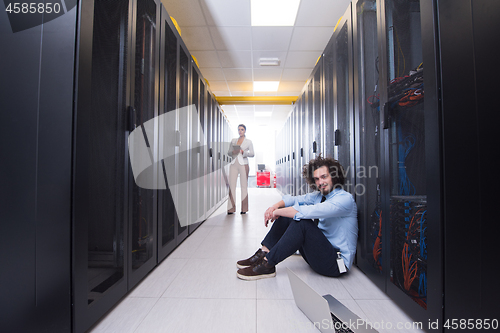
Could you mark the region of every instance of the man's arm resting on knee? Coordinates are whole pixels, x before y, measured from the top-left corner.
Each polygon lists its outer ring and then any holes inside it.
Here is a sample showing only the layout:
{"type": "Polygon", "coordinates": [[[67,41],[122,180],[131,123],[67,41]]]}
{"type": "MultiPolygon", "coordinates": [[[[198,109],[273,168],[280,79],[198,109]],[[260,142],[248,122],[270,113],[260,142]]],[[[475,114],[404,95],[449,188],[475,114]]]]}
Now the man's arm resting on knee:
{"type": "Polygon", "coordinates": [[[291,207],[286,207],[284,208],[280,208],[273,211],[273,218],[276,219],[281,216],[286,217],[293,218],[298,211],[295,208],[291,207]]]}

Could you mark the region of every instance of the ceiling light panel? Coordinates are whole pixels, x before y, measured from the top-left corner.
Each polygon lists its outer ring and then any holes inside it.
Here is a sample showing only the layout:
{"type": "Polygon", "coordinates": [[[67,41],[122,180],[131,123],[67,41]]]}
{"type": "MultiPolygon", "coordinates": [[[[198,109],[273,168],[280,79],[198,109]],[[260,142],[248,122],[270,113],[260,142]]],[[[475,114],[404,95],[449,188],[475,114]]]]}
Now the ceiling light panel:
{"type": "Polygon", "coordinates": [[[271,117],[272,115],[272,111],[255,111],[254,113],[255,117],[271,117]]]}
{"type": "Polygon", "coordinates": [[[280,59],[278,58],[260,58],[259,61],[259,65],[262,66],[279,66],[280,64],[280,59]]]}
{"type": "Polygon", "coordinates": [[[251,0],[251,26],[294,26],[300,2],[300,0],[251,0]]]}
{"type": "Polygon", "coordinates": [[[254,81],[253,84],[253,88],[254,92],[276,92],[278,89],[279,85],[279,81],[254,81]]]}

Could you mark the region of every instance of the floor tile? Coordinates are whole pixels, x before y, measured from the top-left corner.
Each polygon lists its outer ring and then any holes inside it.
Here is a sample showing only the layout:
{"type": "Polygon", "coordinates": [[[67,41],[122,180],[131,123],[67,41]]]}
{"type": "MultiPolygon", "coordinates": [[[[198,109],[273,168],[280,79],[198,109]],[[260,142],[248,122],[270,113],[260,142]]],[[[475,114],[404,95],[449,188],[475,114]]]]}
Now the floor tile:
{"type": "Polygon", "coordinates": [[[224,299],[200,299],[178,298],[161,298],[135,332],[138,333],[185,333],[201,332],[206,333],[252,333],[256,332],[256,300],[224,299]]]}
{"type": "Polygon", "coordinates": [[[357,267],[353,266],[349,272],[349,273],[342,277],[340,281],[352,297],[357,300],[386,300],[390,298],[383,292],[361,271],[357,267]]]}
{"type": "Polygon", "coordinates": [[[231,298],[238,299],[247,298],[256,299],[256,281],[246,281],[238,279],[236,275],[237,270],[235,261],[231,259],[190,259],[186,264],[166,291],[162,297],[203,298],[231,298]]]}
{"type": "Polygon", "coordinates": [[[163,294],[185,265],[189,259],[175,259],[167,258],[129,293],[128,297],[159,297],[163,294]]]}
{"type": "Polygon", "coordinates": [[[202,224],[186,239],[167,257],[170,258],[177,258],[186,259],[190,258],[195,254],[196,254],[198,249],[200,245],[206,238],[210,233],[214,227],[202,224]]]}
{"type": "Polygon", "coordinates": [[[302,312],[295,304],[294,300],[257,300],[257,333],[281,332],[292,333],[296,332],[298,333],[319,332],[314,326],[314,325],[302,312]]]}
{"type": "Polygon", "coordinates": [[[397,332],[400,333],[419,333],[424,331],[420,329],[423,325],[427,325],[427,323],[423,323],[415,322],[408,316],[391,300],[356,300],[356,301],[362,310],[367,316],[368,322],[377,330],[381,333],[397,332]]]}
{"type": "Polygon", "coordinates": [[[89,332],[92,333],[130,333],[134,332],[157,302],[158,298],[125,298],[103,319],[89,332]]]}

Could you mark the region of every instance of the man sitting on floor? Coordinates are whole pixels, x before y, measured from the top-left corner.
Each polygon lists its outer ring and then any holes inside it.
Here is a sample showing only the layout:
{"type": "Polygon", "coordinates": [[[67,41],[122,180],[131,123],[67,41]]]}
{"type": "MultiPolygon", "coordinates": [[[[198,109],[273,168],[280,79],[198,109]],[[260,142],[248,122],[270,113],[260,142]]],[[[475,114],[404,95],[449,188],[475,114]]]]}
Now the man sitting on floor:
{"type": "Polygon", "coordinates": [[[358,230],[357,219],[357,207],[352,195],[343,189],[345,179],[343,169],[339,162],[330,158],[324,158],[320,155],[303,166],[303,175],[314,192],[298,196],[284,195],[282,200],[267,209],[264,216],[266,228],[269,221],[274,222],[269,232],[261,243],[262,247],[251,257],[237,262],[237,277],[246,280],[254,280],[276,276],[275,266],[298,250],[304,259],[317,273],[327,276],[336,277],[350,268],[355,257],[358,230]]]}

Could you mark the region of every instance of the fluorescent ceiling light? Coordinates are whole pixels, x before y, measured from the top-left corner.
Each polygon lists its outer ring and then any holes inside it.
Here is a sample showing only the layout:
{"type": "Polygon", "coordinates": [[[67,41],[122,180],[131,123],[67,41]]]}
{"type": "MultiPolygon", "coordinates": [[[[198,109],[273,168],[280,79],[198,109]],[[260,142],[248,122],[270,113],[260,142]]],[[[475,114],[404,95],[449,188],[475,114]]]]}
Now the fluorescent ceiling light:
{"type": "Polygon", "coordinates": [[[278,66],[280,65],[280,61],[279,58],[260,58],[259,61],[259,65],[262,66],[278,66]]]}
{"type": "Polygon", "coordinates": [[[300,0],[251,0],[251,26],[293,26],[295,22],[300,2],[300,0]]]}
{"type": "Polygon", "coordinates": [[[271,117],[272,115],[272,111],[255,111],[254,114],[254,116],[259,117],[271,117]]]}
{"type": "Polygon", "coordinates": [[[279,81],[254,81],[253,84],[253,91],[263,92],[265,91],[269,92],[270,91],[278,91],[279,81]]]}

